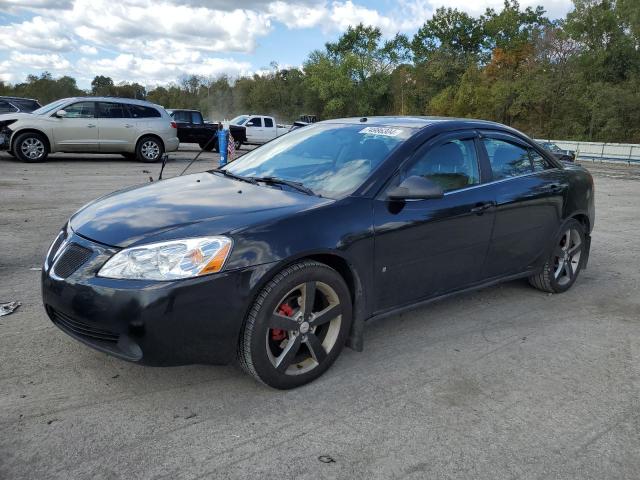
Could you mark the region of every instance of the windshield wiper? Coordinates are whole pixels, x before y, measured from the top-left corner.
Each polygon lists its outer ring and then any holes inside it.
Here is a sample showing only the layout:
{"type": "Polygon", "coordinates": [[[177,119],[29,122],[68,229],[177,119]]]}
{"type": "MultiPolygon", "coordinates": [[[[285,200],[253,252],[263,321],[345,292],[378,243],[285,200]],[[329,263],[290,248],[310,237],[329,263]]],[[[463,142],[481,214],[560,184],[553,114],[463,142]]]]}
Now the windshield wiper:
{"type": "Polygon", "coordinates": [[[226,170],[220,169],[215,169],[212,171],[220,173],[227,177],[253,184],[257,184],[257,180],[252,177],[246,177],[235,174],[226,170]]]}
{"type": "Polygon", "coordinates": [[[302,183],[271,176],[266,176],[262,177],[249,177],[257,181],[275,185],[283,185],[288,186],[296,190],[306,194],[315,196],[316,195],[314,191],[307,187],[302,183]]]}

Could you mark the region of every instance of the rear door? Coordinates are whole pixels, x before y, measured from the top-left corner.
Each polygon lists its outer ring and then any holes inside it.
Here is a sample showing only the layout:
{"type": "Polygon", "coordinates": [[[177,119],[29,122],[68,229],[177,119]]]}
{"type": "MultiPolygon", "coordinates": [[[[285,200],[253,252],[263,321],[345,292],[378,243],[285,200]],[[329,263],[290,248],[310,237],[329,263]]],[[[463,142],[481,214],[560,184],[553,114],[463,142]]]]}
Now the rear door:
{"type": "Polygon", "coordinates": [[[124,104],[113,102],[97,102],[97,114],[100,144],[100,153],[113,153],[130,152],[134,150],[136,137],[136,132],[128,110],[124,104]]]}
{"type": "Polygon", "coordinates": [[[490,186],[484,185],[486,166],[481,164],[475,131],[468,131],[439,137],[420,148],[409,162],[394,178],[386,190],[398,184],[405,178],[416,175],[423,176],[439,184],[445,192],[443,199],[389,201],[384,193],[374,200],[375,258],[375,311],[379,312],[462,288],[479,281],[491,234],[494,218],[494,199],[490,186]]]}
{"type": "Polygon", "coordinates": [[[483,132],[482,147],[492,171],[492,181],[491,185],[496,201],[495,224],[483,276],[489,278],[519,273],[535,266],[550,244],[556,234],[561,222],[563,205],[568,186],[561,170],[551,163],[532,145],[514,136],[507,134],[492,132],[483,132]]]}
{"type": "Polygon", "coordinates": [[[84,101],[71,104],[64,107],[66,114],[63,118],[51,117],[55,122],[53,129],[53,137],[56,151],[75,152],[99,152],[99,131],[96,116],[96,106],[94,101],[84,101]]]}

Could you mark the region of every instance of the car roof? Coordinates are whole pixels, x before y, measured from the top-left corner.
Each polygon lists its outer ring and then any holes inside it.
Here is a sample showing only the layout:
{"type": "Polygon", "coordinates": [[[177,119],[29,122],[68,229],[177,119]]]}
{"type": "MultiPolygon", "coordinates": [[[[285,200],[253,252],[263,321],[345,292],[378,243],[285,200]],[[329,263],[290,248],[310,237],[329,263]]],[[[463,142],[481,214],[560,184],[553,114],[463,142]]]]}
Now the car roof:
{"type": "Polygon", "coordinates": [[[24,100],[31,101],[39,103],[38,100],[31,98],[22,97],[12,96],[0,96],[0,99],[5,100],[24,100]]]}
{"type": "Polygon", "coordinates": [[[161,106],[147,101],[121,97],[99,96],[80,96],[78,97],[71,97],[59,100],[72,101],[100,101],[109,102],[126,103],[139,105],[144,106],[152,106],[162,108],[161,106]]]}
{"type": "Polygon", "coordinates": [[[509,128],[504,125],[494,122],[483,120],[449,117],[425,116],[372,116],[370,117],[352,117],[327,120],[318,123],[358,124],[365,126],[378,126],[399,127],[421,129],[433,125],[452,124],[449,126],[460,128],[509,128]]]}

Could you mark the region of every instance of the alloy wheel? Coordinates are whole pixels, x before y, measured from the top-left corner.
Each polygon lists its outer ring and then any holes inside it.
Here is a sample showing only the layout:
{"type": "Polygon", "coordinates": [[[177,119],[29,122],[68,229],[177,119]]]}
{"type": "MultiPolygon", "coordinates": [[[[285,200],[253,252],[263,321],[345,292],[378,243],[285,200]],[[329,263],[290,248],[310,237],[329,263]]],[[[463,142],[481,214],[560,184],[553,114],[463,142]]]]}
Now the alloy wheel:
{"type": "Polygon", "coordinates": [[[554,251],[553,259],[554,261],[554,278],[561,287],[571,282],[576,275],[579,267],[582,250],[582,242],[580,233],[575,228],[569,228],[560,238],[559,244],[554,251]]]}
{"type": "Polygon", "coordinates": [[[24,140],[20,145],[20,150],[23,155],[31,160],[38,160],[44,155],[45,151],[45,146],[43,142],[39,139],[34,137],[29,137],[24,140]]]}
{"type": "Polygon", "coordinates": [[[154,160],[159,157],[160,151],[160,147],[156,142],[151,140],[147,140],[142,144],[141,148],[141,152],[143,157],[148,160],[154,160]]]}
{"type": "Polygon", "coordinates": [[[278,372],[288,375],[297,375],[309,372],[319,366],[336,345],[342,321],[342,312],[339,298],[334,289],[325,283],[317,281],[308,281],[293,288],[281,299],[267,321],[266,345],[269,359],[278,372]]]}

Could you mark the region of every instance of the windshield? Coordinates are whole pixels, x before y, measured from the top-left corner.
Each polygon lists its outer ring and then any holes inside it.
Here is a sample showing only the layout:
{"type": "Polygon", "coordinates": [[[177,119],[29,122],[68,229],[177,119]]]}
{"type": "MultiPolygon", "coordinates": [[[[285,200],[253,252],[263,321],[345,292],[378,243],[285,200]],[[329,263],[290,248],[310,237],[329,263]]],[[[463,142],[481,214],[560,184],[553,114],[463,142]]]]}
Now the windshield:
{"type": "Polygon", "coordinates": [[[315,124],[288,133],[243,156],[226,167],[227,171],[245,177],[274,177],[299,183],[312,190],[315,194],[330,198],[339,198],[353,193],[397,146],[413,134],[412,129],[395,127],[368,127],[361,125],[327,124],[315,124]]]}
{"type": "Polygon", "coordinates": [[[68,99],[61,99],[63,100],[58,100],[48,104],[31,112],[32,114],[39,115],[43,115],[56,110],[66,103],[67,103],[68,99]]]}
{"type": "Polygon", "coordinates": [[[241,125],[242,125],[247,121],[249,117],[245,115],[241,115],[234,118],[229,122],[230,124],[241,125]]]}

